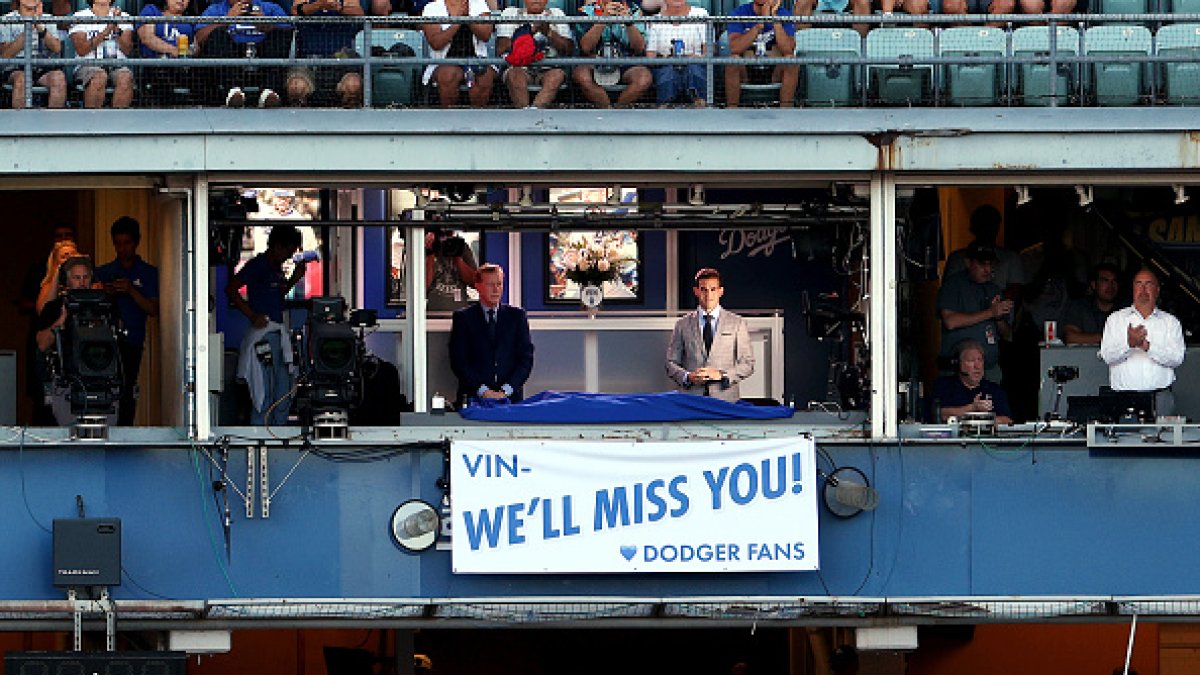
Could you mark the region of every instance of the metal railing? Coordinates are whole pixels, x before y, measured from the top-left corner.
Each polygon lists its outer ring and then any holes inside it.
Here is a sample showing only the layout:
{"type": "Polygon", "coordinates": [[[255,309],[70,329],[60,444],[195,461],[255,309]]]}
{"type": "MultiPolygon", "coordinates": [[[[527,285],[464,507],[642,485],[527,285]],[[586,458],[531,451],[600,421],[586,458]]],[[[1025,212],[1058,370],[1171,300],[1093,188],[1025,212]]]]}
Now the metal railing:
{"type": "MultiPolygon", "coordinates": [[[[801,92],[796,105],[831,106],[1200,105],[1200,14],[1142,14],[853,16],[824,14],[783,19],[798,25],[796,55],[745,58],[730,54],[721,34],[728,24],[769,21],[753,17],[636,17],[636,23],[646,28],[663,23],[701,23],[706,27],[703,57],[644,57],[549,56],[534,67],[570,69],[575,66],[644,66],[656,69],[702,65],[706,73],[705,104],[719,107],[725,100],[718,83],[727,66],[747,66],[767,83],[744,88],[778,96],[769,71],[776,66],[798,68],[801,92]],[[944,46],[952,28],[975,27],[981,39],[977,47],[958,39],[953,50],[944,46]],[[814,86],[836,81],[848,95],[817,101],[809,95],[814,86]],[[838,46],[813,44],[814,30],[837,36],[838,46]],[[1043,33],[1028,46],[1017,39],[1025,26],[1043,33]],[[969,74],[975,94],[962,97],[954,88],[969,74]],[[1029,84],[1036,78],[1039,90],[1031,94],[1029,84]]],[[[487,57],[433,58],[419,30],[430,20],[422,17],[136,17],[125,15],[118,17],[0,17],[0,24],[20,24],[26,40],[21,54],[0,61],[5,93],[13,90],[8,74],[20,69],[27,84],[46,71],[64,70],[71,105],[79,105],[74,69],[79,66],[128,66],[138,79],[135,107],[221,106],[221,81],[279,77],[304,67],[315,73],[318,89],[331,89],[329,74],[358,73],[362,80],[361,106],[370,107],[427,107],[422,75],[427,65],[503,69],[508,64],[494,52],[494,34],[487,57]],[[358,36],[337,57],[297,58],[294,32],[287,55],[210,58],[204,55],[169,58],[143,58],[136,40],[130,57],[101,59],[73,56],[67,44],[69,27],[77,23],[280,25],[315,30],[352,24],[358,36]],[[56,54],[34,52],[36,25],[56,26],[65,48],[56,54]],[[190,91],[175,101],[152,101],[143,95],[149,86],[179,81],[190,91]],[[379,91],[389,77],[407,91],[379,91]],[[398,57],[395,45],[407,39],[411,48],[398,57]]],[[[531,17],[436,17],[438,24],[529,24],[531,17]]],[[[624,17],[567,16],[552,22],[575,26],[628,23],[624,17]]],[[[562,107],[582,105],[568,78],[559,99],[562,107]]],[[[24,104],[31,107],[45,91],[45,87],[26,86],[24,104]]],[[[498,79],[489,105],[506,106],[504,87],[498,79]]]]}

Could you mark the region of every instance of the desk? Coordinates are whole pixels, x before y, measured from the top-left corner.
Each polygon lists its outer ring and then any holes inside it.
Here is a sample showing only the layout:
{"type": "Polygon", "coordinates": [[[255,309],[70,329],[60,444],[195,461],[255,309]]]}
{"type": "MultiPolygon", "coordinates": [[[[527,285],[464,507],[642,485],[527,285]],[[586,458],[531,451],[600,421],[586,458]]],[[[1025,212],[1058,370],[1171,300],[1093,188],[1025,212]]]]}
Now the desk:
{"type": "MultiPolygon", "coordinates": [[[[524,389],[527,396],[546,390],[627,393],[669,391],[675,387],[666,375],[664,361],[671,332],[681,313],[668,315],[661,312],[603,310],[593,318],[582,312],[530,312],[530,327],[535,349],[533,372],[524,389]]],[[[743,397],[770,397],[782,402],[784,391],[784,318],[781,312],[765,314],[740,313],[747,321],[756,361],[755,374],[740,385],[743,397]]],[[[450,318],[429,318],[428,323],[428,391],[453,397],[457,383],[449,367],[448,347],[451,322],[450,318]]],[[[404,321],[384,319],[367,344],[380,357],[400,365],[403,387],[411,392],[410,378],[404,367],[404,321]]]]}
{"type": "MultiPolygon", "coordinates": [[[[1040,417],[1054,408],[1055,383],[1047,377],[1048,370],[1055,366],[1074,366],[1079,368],[1080,374],[1079,378],[1063,385],[1063,396],[1058,410],[1060,415],[1066,416],[1069,396],[1095,395],[1101,386],[1108,385],[1108,366],[1097,356],[1099,345],[1047,346],[1039,351],[1040,381],[1038,413],[1040,417]]],[[[1176,405],[1176,413],[1194,420],[1200,420],[1200,346],[1189,346],[1186,350],[1184,363],[1176,370],[1176,382],[1173,388],[1176,405]]]]}

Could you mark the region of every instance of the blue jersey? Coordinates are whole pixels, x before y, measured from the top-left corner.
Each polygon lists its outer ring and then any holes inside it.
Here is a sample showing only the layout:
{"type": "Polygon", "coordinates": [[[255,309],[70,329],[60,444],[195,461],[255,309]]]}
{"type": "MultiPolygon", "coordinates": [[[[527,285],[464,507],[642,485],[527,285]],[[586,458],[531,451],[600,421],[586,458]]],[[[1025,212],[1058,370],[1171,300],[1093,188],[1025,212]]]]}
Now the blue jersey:
{"type": "MultiPolygon", "coordinates": [[[[737,7],[731,12],[730,16],[756,17],[753,3],[746,3],[737,7]]],[[[731,35],[744,33],[750,31],[755,23],[730,23],[727,30],[731,35]]],[[[763,23],[763,35],[767,35],[768,42],[773,41],[774,37],[774,23],[763,23]]],[[[793,16],[789,10],[781,6],[777,11],[777,16],[781,18],[789,18],[793,16]]],[[[796,28],[794,23],[784,22],[785,32],[790,36],[794,36],[796,28]]]]}
{"type": "MultiPolygon", "coordinates": [[[[155,23],[153,24],[137,24],[138,30],[143,25],[152,25],[155,36],[173,45],[178,45],[178,39],[180,35],[187,35],[190,44],[194,44],[194,35],[197,29],[196,25],[192,23],[155,23]]],[[[156,17],[165,16],[159,7],[148,3],[141,12],[140,16],[156,17]]],[[[146,58],[168,58],[167,54],[157,52],[142,44],[140,48],[142,56],[146,58]]]]}
{"type": "MultiPolygon", "coordinates": [[[[259,43],[265,39],[265,34],[256,26],[248,24],[223,24],[218,27],[227,29],[234,43],[238,44],[259,43]]],[[[285,17],[290,16],[281,6],[268,0],[253,0],[252,5],[260,7],[264,17],[285,17]]],[[[218,0],[207,7],[201,16],[227,16],[232,4],[231,0],[218,0]]],[[[203,24],[198,27],[203,28],[210,24],[203,24]]],[[[291,29],[291,24],[282,24],[291,29]]]]}
{"type": "Polygon", "coordinates": [[[245,284],[248,304],[255,313],[264,315],[274,322],[282,322],[287,282],[279,266],[271,264],[266,253],[261,253],[247,262],[237,274],[245,284]]]}
{"type": "MultiPolygon", "coordinates": [[[[116,260],[97,268],[95,272],[96,280],[106,284],[118,279],[126,279],[146,298],[157,298],[159,294],[159,276],[156,268],[137,257],[132,267],[127,269],[116,260]]],[[[126,333],[125,339],[130,345],[141,346],[145,343],[147,315],[126,292],[115,295],[118,312],[126,333]]]]}

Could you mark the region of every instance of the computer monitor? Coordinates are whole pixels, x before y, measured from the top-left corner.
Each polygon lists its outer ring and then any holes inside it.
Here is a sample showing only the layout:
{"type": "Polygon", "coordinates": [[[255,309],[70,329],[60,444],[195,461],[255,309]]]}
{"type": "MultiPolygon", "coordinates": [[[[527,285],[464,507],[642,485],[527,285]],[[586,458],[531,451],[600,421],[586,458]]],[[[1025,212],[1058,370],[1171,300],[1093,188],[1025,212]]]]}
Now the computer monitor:
{"type": "Polygon", "coordinates": [[[1067,418],[1075,423],[1085,424],[1090,422],[1113,423],[1153,423],[1156,419],[1155,392],[1116,391],[1105,388],[1096,396],[1068,396],[1068,409],[1067,418]]]}

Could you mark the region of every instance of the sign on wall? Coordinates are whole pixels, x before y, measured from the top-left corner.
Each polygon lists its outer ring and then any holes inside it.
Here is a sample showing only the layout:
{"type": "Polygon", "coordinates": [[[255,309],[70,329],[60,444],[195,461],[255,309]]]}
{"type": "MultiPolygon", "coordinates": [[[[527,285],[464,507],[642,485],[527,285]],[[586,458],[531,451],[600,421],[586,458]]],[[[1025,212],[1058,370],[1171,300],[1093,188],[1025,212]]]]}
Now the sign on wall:
{"type": "Polygon", "coordinates": [[[453,568],[455,573],[568,573],[782,571],[818,569],[817,486],[813,440],[805,438],[763,440],[675,442],[589,441],[455,441],[452,446],[453,568]]]}

